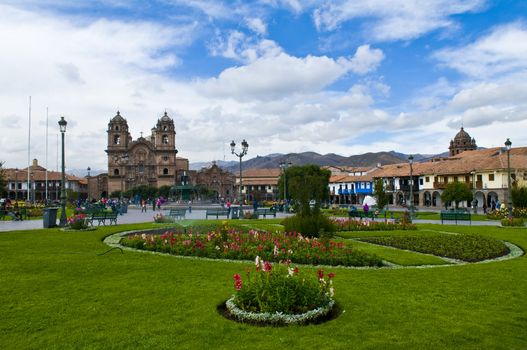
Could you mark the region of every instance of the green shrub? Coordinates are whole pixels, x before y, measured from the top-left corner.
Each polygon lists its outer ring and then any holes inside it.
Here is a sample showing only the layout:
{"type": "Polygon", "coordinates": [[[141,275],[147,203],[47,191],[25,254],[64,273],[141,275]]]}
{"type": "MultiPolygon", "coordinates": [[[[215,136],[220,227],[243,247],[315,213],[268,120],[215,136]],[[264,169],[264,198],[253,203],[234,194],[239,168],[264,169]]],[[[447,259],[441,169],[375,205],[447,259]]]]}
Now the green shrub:
{"type": "Polygon", "coordinates": [[[256,257],[256,268],[254,272],[247,271],[244,279],[238,274],[233,275],[236,293],[233,300],[236,306],[244,311],[256,313],[275,313],[300,314],[328,304],[334,294],[333,285],[333,273],[325,274],[321,269],[316,273],[304,273],[295,268],[281,264],[273,265],[256,257]]]}
{"type": "Polygon", "coordinates": [[[417,230],[417,226],[413,224],[409,223],[402,223],[377,221],[365,220],[358,220],[351,218],[334,218],[332,220],[338,232],[345,231],[382,231],[405,230],[417,230]]]}
{"type": "Polygon", "coordinates": [[[437,234],[439,235],[421,236],[393,236],[364,238],[360,240],[371,243],[390,246],[450,258],[457,259],[469,262],[474,262],[494,258],[508,254],[510,249],[502,242],[490,237],[481,236],[473,234],[452,235],[446,234],[437,234]]]}
{"type": "Polygon", "coordinates": [[[504,226],[523,226],[525,225],[524,220],[523,218],[505,218],[501,220],[501,225],[504,226]]]}
{"type": "Polygon", "coordinates": [[[336,228],[330,219],[325,216],[321,214],[306,216],[296,215],[289,217],[283,220],[282,223],[285,232],[296,232],[308,237],[319,237],[320,232],[335,232],[336,228]]]}

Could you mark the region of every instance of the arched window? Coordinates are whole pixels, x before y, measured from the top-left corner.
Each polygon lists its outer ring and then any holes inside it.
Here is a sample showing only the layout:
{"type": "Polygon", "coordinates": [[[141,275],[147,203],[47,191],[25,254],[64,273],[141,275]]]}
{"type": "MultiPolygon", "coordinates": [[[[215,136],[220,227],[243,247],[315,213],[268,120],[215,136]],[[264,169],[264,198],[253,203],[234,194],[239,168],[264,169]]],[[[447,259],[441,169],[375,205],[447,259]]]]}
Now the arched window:
{"type": "Polygon", "coordinates": [[[114,175],[117,176],[119,175],[119,169],[115,168],[117,169],[114,169],[114,175]]]}
{"type": "Polygon", "coordinates": [[[163,135],[162,138],[162,143],[164,144],[168,144],[169,142],[168,137],[167,135],[163,135]]]}
{"type": "Polygon", "coordinates": [[[119,127],[117,124],[115,127],[116,132],[117,131],[119,131],[119,127]]]}
{"type": "Polygon", "coordinates": [[[163,171],[163,175],[168,175],[169,173],[168,168],[164,168],[163,171]]]}
{"type": "Polygon", "coordinates": [[[168,129],[166,125],[164,126],[163,127],[163,131],[167,131],[168,129]]]}
{"type": "Polygon", "coordinates": [[[119,145],[120,143],[120,135],[115,135],[114,137],[114,141],[113,139],[115,145],[119,145]]]}

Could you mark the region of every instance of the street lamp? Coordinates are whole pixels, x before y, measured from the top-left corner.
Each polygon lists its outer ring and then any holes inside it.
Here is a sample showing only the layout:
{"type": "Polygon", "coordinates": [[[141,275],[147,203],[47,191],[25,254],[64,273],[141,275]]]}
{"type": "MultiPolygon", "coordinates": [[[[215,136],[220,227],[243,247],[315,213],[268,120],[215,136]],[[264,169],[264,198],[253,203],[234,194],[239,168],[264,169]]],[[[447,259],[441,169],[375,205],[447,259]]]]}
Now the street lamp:
{"type": "Polygon", "coordinates": [[[18,168],[15,168],[15,201],[18,201],[18,168]]]}
{"type": "Polygon", "coordinates": [[[472,183],[473,201],[472,199],[473,213],[476,214],[477,214],[477,204],[475,192],[475,174],[476,174],[475,170],[474,170],[469,173],[472,175],[472,183]]]}
{"type": "Polygon", "coordinates": [[[283,199],[284,197],[283,212],[286,213],[287,211],[287,193],[286,176],[286,172],[287,168],[291,166],[293,164],[290,162],[280,162],[279,167],[283,170],[284,178],[284,192],[283,199]]]}
{"type": "Polygon", "coordinates": [[[409,163],[410,167],[410,217],[413,218],[414,211],[413,204],[414,206],[413,195],[413,159],[414,159],[413,155],[409,155],[408,158],[409,163]]]}
{"type": "Polygon", "coordinates": [[[239,165],[240,182],[239,189],[240,212],[239,214],[241,218],[241,216],[243,211],[243,204],[242,187],[243,183],[242,172],[242,159],[247,153],[248,148],[249,146],[246,140],[244,138],[241,144],[242,148],[241,152],[237,153],[235,152],[235,148],[236,144],[233,139],[230,145],[231,149],[231,153],[238,157],[240,162],[239,165]]]}
{"type": "Polygon", "coordinates": [[[507,152],[507,156],[508,174],[508,203],[509,219],[512,219],[513,216],[512,211],[512,207],[511,186],[511,177],[510,156],[510,152],[512,144],[512,143],[508,137],[505,143],[505,144],[507,152]]]}
{"type": "Polygon", "coordinates": [[[61,214],[59,224],[60,227],[64,227],[67,225],[66,204],[66,192],[65,169],[65,134],[66,130],[67,122],[62,116],[58,123],[61,134],[62,144],[62,166],[61,189],[61,214]]]}

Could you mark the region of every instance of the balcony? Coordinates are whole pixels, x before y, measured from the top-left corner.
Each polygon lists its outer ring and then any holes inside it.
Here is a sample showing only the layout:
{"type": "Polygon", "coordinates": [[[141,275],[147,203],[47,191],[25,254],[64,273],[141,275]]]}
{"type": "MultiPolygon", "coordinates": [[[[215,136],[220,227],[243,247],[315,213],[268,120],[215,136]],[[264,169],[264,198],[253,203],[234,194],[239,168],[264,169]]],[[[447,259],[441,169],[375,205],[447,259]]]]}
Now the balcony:
{"type": "MultiPolygon", "coordinates": [[[[409,192],[411,186],[407,184],[401,184],[399,190],[403,192],[409,192]]],[[[419,191],[418,186],[417,184],[414,184],[412,190],[415,192],[419,191]]]]}
{"type": "Polygon", "coordinates": [[[442,182],[434,182],[433,184],[433,188],[436,189],[445,189],[447,187],[448,183],[442,182]]]}

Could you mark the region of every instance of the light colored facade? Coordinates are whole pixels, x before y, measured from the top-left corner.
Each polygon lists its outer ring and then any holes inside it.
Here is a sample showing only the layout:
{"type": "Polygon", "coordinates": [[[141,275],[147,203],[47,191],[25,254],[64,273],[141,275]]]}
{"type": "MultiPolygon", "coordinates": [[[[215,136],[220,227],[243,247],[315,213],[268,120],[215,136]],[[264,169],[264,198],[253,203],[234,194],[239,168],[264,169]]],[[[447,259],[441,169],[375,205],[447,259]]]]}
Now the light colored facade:
{"type": "MultiPolygon", "coordinates": [[[[253,199],[256,193],[260,196],[260,200],[278,200],[278,181],[281,174],[281,168],[268,168],[266,169],[248,169],[242,172],[243,181],[241,189],[241,193],[244,199],[249,201],[253,199]]],[[[237,173],[235,186],[237,195],[240,193],[240,179],[237,173]]]]}
{"type": "MultiPolygon", "coordinates": [[[[11,168],[5,169],[7,184],[5,191],[6,196],[11,199],[26,200],[33,202],[53,201],[60,200],[60,196],[62,176],[62,172],[52,171],[46,171],[46,169],[38,164],[38,160],[34,159],[32,164],[29,168],[19,169],[13,169],[11,168]],[[29,171],[29,183],[28,180],[28,169],[29,171]],[[29,189],[29,198],[28,195],[28,187],[29,189]]],[[[84,199],[87,195],[87,179],[78,177],[72,175],[66,174],[65,181],[66,179],[65,187],[67,191],[71,190],[75,193],[79,193],[79,198],[84,199]]]]}
{"type": "MultiPolygon", "coordinates": [[[[414,184],[414,205],[440,209],[443,205],[440,198],[442,192],[450,182],[464,182],[474,193],[478,208],[486,207],[490,208],[497,202],[508,203],[508,169],[507,152],[501,148],[492,148],[490,149],[465,151],[454,156],[432,161],[412,164],[412,169],[414,184]]],[[[392,195],[392,204],[403,205],[409,200],[410,168],[409,163],[404,163],[385,166],[373,173],[373,178],[382,178],[387,186],[387,192],[392,195]]],[[[527,184],[527,147],[511,148],[510,155],[511,178],[513,183],[523,186],[527,184]]],[[[470,203],[462,203],[463,206],[470,206],[470,203]]]]}

